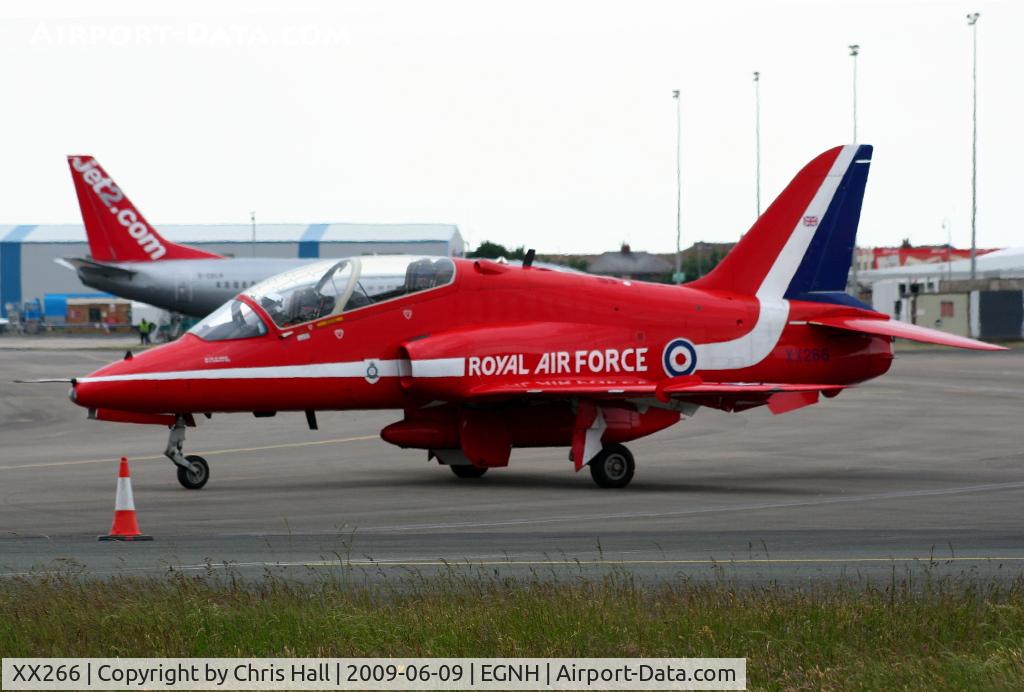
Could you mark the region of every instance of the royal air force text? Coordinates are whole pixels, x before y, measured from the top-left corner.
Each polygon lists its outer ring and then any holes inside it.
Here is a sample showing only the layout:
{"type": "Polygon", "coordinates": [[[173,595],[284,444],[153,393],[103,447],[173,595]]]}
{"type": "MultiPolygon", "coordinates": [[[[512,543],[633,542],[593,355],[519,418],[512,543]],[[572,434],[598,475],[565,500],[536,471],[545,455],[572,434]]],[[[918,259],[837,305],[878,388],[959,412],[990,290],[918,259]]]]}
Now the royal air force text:
{"type": "Polygon", "coordinates": [[[648,370],[647,358],[648,348],[638,348],[585,350],[546,352],[538,357],[524,354],[511,354],[487,356],[472,356],[467,359],[467,376],[538,375],[566,375],[632,373],[644,372],[648,370]]]}

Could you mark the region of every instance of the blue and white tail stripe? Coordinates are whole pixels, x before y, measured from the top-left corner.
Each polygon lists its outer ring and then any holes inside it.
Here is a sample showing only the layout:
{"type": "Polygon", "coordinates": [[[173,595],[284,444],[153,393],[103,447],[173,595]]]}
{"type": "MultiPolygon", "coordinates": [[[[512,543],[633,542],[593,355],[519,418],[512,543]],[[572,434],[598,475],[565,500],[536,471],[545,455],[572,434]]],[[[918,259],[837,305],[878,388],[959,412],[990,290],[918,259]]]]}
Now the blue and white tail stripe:
{"type": "MultiPolygon", "coordinates": [[[[845,293],[850,268],[853,257],[862,205],[873,149],[871,145],[846,145],[832,168],[841,175],[837,185],[831,192],[827,209],[818,220],[811,239],[804,252],[801,263],[792,276],[784,295],[787,299],[843,303],[866,307],[845,293]]],[[[828,180],[821,190],[830,185],[828,180]]]]}

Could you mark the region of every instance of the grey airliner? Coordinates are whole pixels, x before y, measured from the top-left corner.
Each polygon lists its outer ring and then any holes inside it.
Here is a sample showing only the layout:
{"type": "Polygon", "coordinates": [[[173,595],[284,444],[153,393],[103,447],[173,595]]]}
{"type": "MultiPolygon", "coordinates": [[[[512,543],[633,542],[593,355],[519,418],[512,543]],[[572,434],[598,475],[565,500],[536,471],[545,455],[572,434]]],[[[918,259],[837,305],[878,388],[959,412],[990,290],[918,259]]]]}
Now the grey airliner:
{"type": "Polygon", "coordinates": [[[83,258],[68,258],[58,261],[75,270],[83,284],[104,292],[142,302],[174,312],[197,317],[204,317],[246,288],[265,279],[298,266],[320,260],[316,259],[245,258],[193,259],[141,262],[100,262],[83,258]]]}
{"type": "Polygon", "coordinates": [[[66,258],[56,261],[76,271],[83,284],[99,290],[190,316],[203,317],[248,287],[265,279],[304,264],[317,262],[320,258],[300,259],[278,258],[229,258],[188,246],[172,243],[158,233],[92,156],[75,155],[67,157],[86,231],[91,256],[87,258],[66,258]]]}

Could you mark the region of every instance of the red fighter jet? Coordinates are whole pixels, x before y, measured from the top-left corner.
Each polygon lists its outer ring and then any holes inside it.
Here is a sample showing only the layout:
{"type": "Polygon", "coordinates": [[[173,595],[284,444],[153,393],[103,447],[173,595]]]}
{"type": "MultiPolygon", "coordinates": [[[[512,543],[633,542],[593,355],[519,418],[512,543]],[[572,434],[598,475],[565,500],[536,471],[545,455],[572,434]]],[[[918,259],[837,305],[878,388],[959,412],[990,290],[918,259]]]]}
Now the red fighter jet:
{"type": "Polygon", "coordinates": [[[209,466],[202,457],[182,453],[185,431],[198,414],[246,412],[269,417],[280,411],[302,411],[314,430],[319,410],[402,409],[404,417],[380,431],[382,439],[403,448],[422,449],[461,478],[474,478],[508,463],[513,447],[568,447],[576,471],[587,465],[599,487],[624,487],[634,475],[634,459],[623,443],[654,433],[705,407],[737,412],[764,405],[775,415],[812,404],[886,372],[893,361],[893,337],[971,349],[996,350],[1000,347],[888,319],[845,293],[872,147],[850,144],[827,151],[806,165],[720,264],[707,276],[682,287],[532,268],[532,251],[521,268],[485,260],[390,256],[358,257],[314,263],[276,276],[250,288],[203,320],[179,341],[131,356],[74,381],[70,397],[98,420],[168,425],[171,433],[166,452],[186,488],[201,488],[209,479],[209,466]]]}

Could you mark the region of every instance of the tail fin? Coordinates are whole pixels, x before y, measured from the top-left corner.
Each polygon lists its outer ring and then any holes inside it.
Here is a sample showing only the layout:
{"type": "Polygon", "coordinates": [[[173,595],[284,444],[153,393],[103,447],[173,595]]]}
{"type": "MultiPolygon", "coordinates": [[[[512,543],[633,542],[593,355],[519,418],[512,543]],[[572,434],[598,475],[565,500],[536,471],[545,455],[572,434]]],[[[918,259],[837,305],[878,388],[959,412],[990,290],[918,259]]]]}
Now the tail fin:
{"type": "Polygon", "coordinates": [[[98,261],[148,261],[180,259],[220,258],[218,255],[167,241],[149,223],[92,156],[68,156],[68,162],[78,198],[92,258],[98,261]]]}
{"type": "Polygon", "coordinates": [[[872,146],[854,144],[831,149],[816,157],[800,171],[733,249],[711,273],[688,285],[696,288],[728,291],[756,296],[763,299],[793,299],[860,304],[844,293],[851,263],[861,208],[872,152],[872,146]]]}

